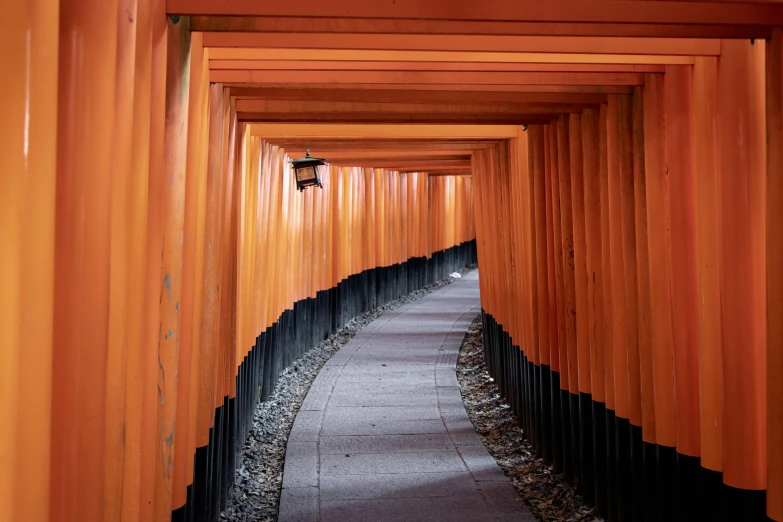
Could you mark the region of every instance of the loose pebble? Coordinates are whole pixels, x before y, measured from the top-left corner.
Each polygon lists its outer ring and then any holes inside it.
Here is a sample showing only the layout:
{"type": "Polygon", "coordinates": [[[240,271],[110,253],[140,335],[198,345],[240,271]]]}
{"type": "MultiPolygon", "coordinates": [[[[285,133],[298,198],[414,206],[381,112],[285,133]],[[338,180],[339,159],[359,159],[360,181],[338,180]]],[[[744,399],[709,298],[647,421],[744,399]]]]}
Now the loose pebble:
{"type": "Polygon", "coordinates": [[[463,342],[458,362],[457,374],[464,404],[470,419],[488,451],[511,480],[520,496],[538,519],[544,522],[604,522],[588,507],[584,506],[572,486],[563,480],[561,475],[554,475],[550,467],[537,457],[512,415],[511,408],[500,396],[498,386],[487,372],[484,359],[481,315],[473,321],[463,342]]]}

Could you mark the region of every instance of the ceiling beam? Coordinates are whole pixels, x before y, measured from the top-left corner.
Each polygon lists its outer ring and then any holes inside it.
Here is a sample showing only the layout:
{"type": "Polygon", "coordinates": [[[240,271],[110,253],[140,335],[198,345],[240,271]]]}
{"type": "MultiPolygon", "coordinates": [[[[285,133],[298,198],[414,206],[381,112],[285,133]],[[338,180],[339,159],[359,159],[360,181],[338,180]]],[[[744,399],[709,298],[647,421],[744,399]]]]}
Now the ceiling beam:
{"type": "Polygon", "coordinates": [[[437,20],[358,18],[273,17],[254,16],[192,16],[191,27],[194,31],[213,32],[228,31],[233,32],[336,33],[389,34],[505,35],[538,36],[592,36],[686,38],[720,38],[761,39],[771,37],[771,25],[748,25],[735,23],[717,24],[595,23],[573,22],[528,22],[497,20],[437,20]]]}
{"type": "Polygon", "coordinates": [[[447,51],[395,50],[377,49],[373,50],[361,49],[336,49],[332,48],[314,49],[284,48],[272,49],[237,47],[210,47],[209,59],[220,60],[268,60],[351,61],[384,62],[414,61],[419,62],[516,63],[537,63],[546,64],[561,63],[584,64],[640,64],[687,65],[695,63],[692,55],[643,54],[628,54],[624,52],[607,54],[576,52],[569,53],[539,52],[519,52],[447,51]]]}
{"type": "Polygon", "coordinates": [[[402,70],[435,71],[538,72],[619,72],[642,73],[663,73],[666,66],[658,64],[623,64],[561,63],[504,63],[464,62],[383,62],[358,61],[272,60],[213,60],[208,63],[211,70],[229,69],[242,70],[273,70],[346,71],[350,70],[379,71],[402,70]]]}
{"type": "Polygon", "coordinates": [[[498,140],[477,140],[473,141],[450,139],[407,139],[369,138],[359,141],[348,139],[338,140],[331,137],[296,138],[277,137],[269,140],[271,144],[283,147],[287,150],[303,151],[309,149],[320,154],[336,151],[394,151],[408,153],[415,151],[420,151],[428,153],[435,153],[440,150],[449,151],[463,151],[469,153],[475,150],[490,148],[497,144],[498,140]]]}
{"type": "Polygon", "coordinates": [[[304,155],[308,149],[312,155],[320,157],[324,155],[328,155],[328,161],[347,161],[370,160],[393,160],[397,159],[412,160],[450,160],[469,161],[471,157],[471,151],[447,150],[367,150],[332,151],[321,148],[285,147],[286,152],[290,155],[304,155]]]}
{"type": "Polygon", "coordinates": [[[571,112],[586,108],[587,104],[562,104],[518,103],[509,102],[484,105],[435,103],[423,104],[399,103],[328,101],[301,101],[258,99],[252,100],[240,99],[235,102],[236,112],[241,113],[245,112],[258,113],[281,113],[304,114],[322,112],[346,112],[352,114],[366,114],[401,113],[409,115],[413,113],[452,113],[458,115],[474,113],[479,114],[516,114],[520,113],[537,114],[545,114],[571,112]]]}
{"type": "Polygon", "coordinates": [[[708,2],[601,0],[551,0],[544,2],[529,0],[510,2],[506,0],[484,0],[480,2],[473,0],[378,0],[371,2],[364,0],[290,0],[283,2],[260,2],[255,0],[166,0],[166,13],[181,15],[225,15],[322,18],[352,18],[509,21],[530,22],[571,22],[629,24],[688,24],[709,25],[713,24],[772,25],[783,25],[783,5],[772,3],[734,2],[708,2]]]}
{"type": "Polygon", "coordinates": [[[248,88],[236,87],[230,89],[230,93],[237,101],[263,99],[270,100],[381,103],[430,104],[436,103],[454,105],[496,105],[511,104],[544,106],[570,104],[585,105],[595,105],[607,102],[607,95],[602,93],[576,92],[513,92],[491,91],[480,92],[472,91],[396,90],[382,89],[359,89],[265,88],[248,88]]]}
{"type": "Polygon", "coordinates": [[[420,125],[416,124],[384,125],[362,124],[297,124],[275,123],[259,123],[250,125],[251,136],[258,136],[269,140],[274,143],[275,138],[292,138],[307,139],[325,137],[332,140],[395,139],[419,140],[423,139],[442,140],[446,139],[465,140],[501,140],[518,137],[519,125],[420,125]]]}
{"type": "Polygon", "coordinates": [[[513,114],[480,114],[430,113],[407,114],[395,113],[375,113],[323,112],[315,112],[294,114],[290,113],[265,113],[237,113],[238,121],[248,123],[268,122],[273,123],[356,123],[379,124],[419,124],[516,125],[541,124],[549,123],[561,113],[531,114],[522,112],[513,114]]]}
{"type": "Polygon", "coordinates": [[[480,72],[374,71],[263,71],[241,70],[212,70],[210,74],[210,82],[235,83],[250,83],[258,85],[269,83],[297,83],[354,84],[358,83],[371,84],[436,84],[511,85],[619,85],[624,86],[643,85],[645,76],[641,73],[601,73],[579,72],[480,72]]]}
{"type": "Polygon", "coordinates": [[[237,47],[260,49],[309,49],[419,51],[534,53],[664,55],[699,56],[716,56],[721,53],[720,39],[676,38],[636,38],[614,37],[473,35],[456,35],[438,34],[434,35],[318,33],[203,32],[203,45],[210,48],[237,47]]]}
{"type": "Polygon", "coordinates": [[[413,160],[409,161],[399,160],[373,160],[367,159],[363,160],[358,164],[341,160],[335,160],[327,159],[331,165],[350,166],[360,166],[370,168],[386,168],[394,170],[419,171],[443,171],[456,170],[461,168],[470,170],[471,164],[470,160],[433,160],[435,161],[413,160]]]}

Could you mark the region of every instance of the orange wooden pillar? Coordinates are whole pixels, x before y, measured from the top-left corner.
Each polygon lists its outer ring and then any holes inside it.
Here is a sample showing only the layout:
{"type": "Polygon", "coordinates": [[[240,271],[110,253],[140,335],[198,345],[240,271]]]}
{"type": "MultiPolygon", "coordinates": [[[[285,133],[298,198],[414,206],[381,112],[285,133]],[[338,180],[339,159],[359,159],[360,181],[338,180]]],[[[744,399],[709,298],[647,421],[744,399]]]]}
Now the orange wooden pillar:
{"type": "Polygon", "coordinates": [[[558,125],[553,121],[548,127],[548,145],[550,165],[549,183],[550,187],[549,193],[551,202],[553,269],[554,300],[556,307],[554,321],[557,329],[552,334],[553,343],[551,349],[553,364],[552,396],[553,468],[557,474],[565,469],[566,449],[570,436],[564,425],[564,417],[570,414],[570,402],[566,400],[568,396],[568,365],[567,346],[565,326],[566,310],[563,280],[563,256],[560,209],[561,203],[559,194],[560,172],[558,125]]]}
{"type": "Polygon", "coordinates": [[[624,196],[623,190],[627,185],[625,178],[631,175],[621,149],[625,147],[625,137],[621,132],[620,96],[610,96],[607,108],[607,176],[609,227],[609,269],[611,273],[611,301],[613,364],[613,378],[615,409],[607,412],[607,433],[608,447],[615,450],[608,453],[608,489],[610,514],[616,513],[619,521],[627,520],[629,516],[629,473],[630,455],[628,425],[630,417],[630,395],[629,380],[630,376],[628,360],[630,318],[633,314],[631,307],[626,301],[625,246],[628,242],[623,238],[624,228],[628,227],[623,210],[624,196]]]}
{"type": "Polygon", "coordinates": [[[55,252],[55,208],[57,125],[52,122],[58,110],[58,29],[59,1],[34,0],[6,5],[0,24],[0,46],[4,51],[0,60],[7,75],[0,89],[6,107],[0,125],[0,243],[4,246],[0,260],[0,346],[0,508],[0,520],[50,520],[50,456],[52,369],[52,336],[55,252]]]}
{"type": "Polygon", "coordinates": [[[130,162],[133,175],[130,193],[133,209],[130,218],[131,223],[129,251],[134,253],[128,287],[130,291],[128,302],[129,350],[126,354],[126,400],[124,441],[125,445],[121,498],[121,518],[129,520],[140,520],[140,493],[142,485],[141,471],[144,465],[142,451],[144,407],[144,362],[148,355],[145,350],[145,284],[149,276],[147,264],[150,154],[151,125],[152,113],[153,2],[146,0],[139,2],[134,16],[136,33],[135,37],[133,117],[132,145],[130,162]]]}
{"type": "Polygon", "coordinates": [[[198,376],[200,371],[201,311],[203,282],[204,224],[206,212],[206,162],[208,111],[208,58],[202,44],[202,34],[194,33],[191,38],[190,51],[191,65],[190,70],[187,145],[183,248],[182,299],[180,306],[180,345],[178,367],[178,382],[172,510],[185,509],[187,488],[193,482],[193,459],[195,448],[196,411],[198,400],[198,376]]]}
{"type": "Polygon", "coordinates": [[[535,217],[534,239],[536,248],[536,257],[535,261],[536,273],[534,280],[536,287],[537,307],[535,311],[537,327],[537,350],[540,361],[537,386],[540,429],[539,452],[546,463],[552,463],[552,411],[550,333],[550,265],[547,260],[551,254],[549,244],[549,228],[551,224],[551,216],[548,211],[551,205],[547,195],[547,173],[549,169],[547,162],[547,129],[543,124],[529,127],[530,154],[534,187],[535,217]]]}
{"type": "Polygon", "coordinates": [[[698,515],[696,496],[690,488],[699,481],[698,459],[700,442],[698,349],[697,341],[696,250],[695,226],[691,84],[691,67],[673,66],[667,68],[664,76],[666,139],[665,153],[669,196],[671,285],[674,363],[677,452],[676,480],[672,492],[676,513],[691,518],[698,515]]]}
{"type": "Polygon", "coordinates": [[[576,458],[579,462],[579,490],[585,502],[590,506],[595,503],[592,422],[592,394],[591,359],[588,324],[588,276],[586,259],[587,253],[585,221],[585,194],[582,114],[569,114],[569,136],[572,216],[573,220],[573,256],[572,260],[574,271],[576,345],[578,388],[578,428],[579,450],[576,458]]]}
{"type": "Polygon", "coordinates": [[[106,373],[108,330],[107,313],[109,302],[111,172],[117,49],[117,2],[91,2],[73,1],[60,4],[60,46],[56,202],[53,364],[52,369],[52,441],[50,519],[56,521],[97,521],[103,518],[106,373]]]}
{"type": "Polygon", "coordinates": [[[162,194],[167,181],[165,173],[164,154],[167,52],[168,43],[165,4],[162,0],[152,0],[152,43],[150,113],[149,165],[148,203],[145,268],[143,332],[141,364],[141,374],[143,389],[140,452],[141,453],[139,519],[144,522],[154,521],[155,475],[157,464],[156,456],[159,396],[157,392],[158,374],[158,349],[160,321],[160,254],[162,247],[162,194]]]}
{"type": "Polygon", "coordinates": [[[187,133],[183,134],[182,130],[188,123],[190,31],[188,18],[181,18],[176,24],[168,20],[168,57],[166,91],[165,177],[169,184],[164,184],[162,195],[162,215],[163,237],[160,271],[161,312],[159,330],[159,361],[158,384],[162,398],[159,404],[156,441],[155,508],[155,519],[161,521],[171,517],[175,455],[174,439],[177,409],[178,372],[180,341],[180,317],[179,310],[182,288],[182,237],[184,229],[184,204],[186,176],[187,133]]]}
{"type": "Polygon", "coordinates": [[[635,228],[636,294],[638,345],[634,347],[639,371],[639,384],[634,387],[638,395],[634,398],[631,421],[631,441],[633,488],[633,511],[636,516],[647,511],[648,501],[655,502],[647,494],[650,474],[645,462],[654,462],[654,458],[646,457],[654,448],[649,442],[654,442],[655,432],[654,373],[652,360],[650,309],[650,279],[647,222],[647,206],[644,143],[643,87],[636,87],[633,92],[631,112],[632,155],[634,207],[633,217],[635,228]]]}
{"type": "Polygon", "coordinates": [[[718,125],[718,99],[717,58],[701,57],[696,59],[693,69],[692,97],[693,111],[694,180],[696,241],[696,295],[702,297],[697,299],[700,406],[700,453],[703,499],[701,508],[709,510],[714,505],[713,511],[707,511],[707,516],[722,516],[720,503],[709,502],[710,497],[720,495],[723,465],[723,392],[722,343],[720,270],[721,214],[719,210],[719,157],[717,137],[718,125]]]}
{"type": "Polygon", "coordinates": [[[655,491],[655,466],[646,464],[655,462],[655,392],[653,358],[651,339],[650,294],[650,269],[649,265],[645,152],[643,87],[635,87],[632,102],[633,176],[635,239],[636,259],[638,319],[638,362],[640,373],[640,411],[632,419],[631,432],[632,436],[633,476],[633,509],[635,514],[653,512],[656,499],[647,492],[655,491]]]}
{"type": "Polygon", "coordinates": [[[603,464],[605,471],[604,477],[606,489],[606,506],[604,512],[609,520],[615,520],[617,516],[616,473],[615,428],[616,407],[614,366],[615,362],[614,347],[614,307],[612,282],[615,277],[612,267],[612,251],[611,208],[609,168],[609,104],[601,104],[599,111],[599,132],[598,136],[599,168],[601,256],[600,262],[602,274],[603,316],[604,347],[603,356],[603,378],[605,394],[604,425],[603,434],[605,442],[604,447],[605,462],[603,464]]]}
{"type": "Polygon", "coordinates": [[[564,473],[567,481],[571,481],[579,475],[578,458],[579,453],[578,372],[578,364],[576,340],[576,316],[575,287],[573,222],[571,196],[569,117],[561,114],[557,123],[561,237],[563,272],[565,335],[564,343],[566,347],[565,358],[561,358],[561,372],[565,371],[562,360],[567,360],[568,394],[561,403],[564,434],[564,473]]]}
{"type": "MultiPolygon", "coordinates": [[[[124,22],[119,8],[117,12],[117,64],[115,86],[115,104],[112,149],[114,156],[113,174],[111,183],[110,238],[110,291],[108,313],[108,341],[106,365],[106,411],[103,508],[105,520],[120,518],[125,457],[125,420],[127,396],[126,381],[128,364],[137,342],[130,343],[132,337],[140,334],[141,324],[133,319],[141,310],[131,310],[129,301],[143,277],[136,269],[142,266],[143,252],[134,233],[137,226],[143,230],[145,208],[138,201],[139,195],[146,197],[145,173],[131,171],[132,148],[136,26],[124,22]]],[[[136,17],[137,6],[135,0],[124,5],[128,12],[124,16],[136,17]]]]}
{"type": "MultiPolygon", "coordinates": [[[[763,516],[767,477],[766,388],[766,274],[781,267],[767,264],[765,244],[766,232],[765,162],[766,154],[764,111],[764,45],[752,45],[747,41],[723,41],[718,67],[718,94],[719,98],[718,139],[720,178],[720,266],[723,368],[723,456],[723,483],[730,487],[726,490],[728,514],[737,519],[753,519],[763,516]]],[[[770,142],[769,147],[779,148],[779,144],[770,142]]]]}
{"type": "Polygon", "coordinates": [[[618,425],[618,452],[628,460],[624,463],[618,460],[620,467],[620,490],[622,511],[630,518],[643,516],[642,502],[634,502],[643,491],[640,484],[642,463],[641,442],[641,375],[639,341],[639,310],[636,226],[636,211],[635,188],[638,171],[635,167],[635,155],[633,101],[633,95],[623,95],[618,97],[618,153],[620,182],[623,273],[624,282],[626,315],[626,364],[628,376],[628,418],[618,425]]]}
{"type": "Polygon", "coordinates": [[[767,363],[766,373],[767,383],[766,393],[767,397],[767,515],[778,522],[783,521],[783,445],[775,443],[783,439],[783,379],[778,378],[783,374],[783,323],[777,319],[783,316],[783,232],[778,225],[783,221],[783,149],[776,144],[783,143],[783,28],[774,28],[772,38],[766,43],[766,122],[767,126],[766,169],[766,262],[767,268],[766,291],[767,343],[766,347],[767,363]]]}
{"type": "Polygon", "coordinates": [[[582,146],[584,185],[585,262],[587,275],[586,291],[587,295],[587,311],[588,347],[590,355],[591,406],[592,446],[589,450],[592,454],[594,493],[594,503],[598,512],[606,513],[606,397],[604,373],[604,355],[606,344],[604,325],[604,288],[602,264],[600,150],[599,140],[600,132],[599,109],[585,109],[582,114],[582,146]]]}
{"type": "Polygon", "coordinates": [[[542,453],[543,438],[542,429],[542,370],[541,329],[546,327],[546,322],[540,319],[545,314],[546,304],[541,302],[545,297],[545,246],[543,202],[544,160],[543,128],[535,125],[526,132],[517,126],[518,144],[525,148],[518,153],[524,153],[527,161],[516,168],[523,168],[523,175],[516,174],[512,160],[510,179],[511,192],[509,196],[512,211],[511,218],[517,229],[511,244],[519,261],[511,268],[516,270],[512,278],[512,299],[518,300],[520,313],[516,314],[515,335],[516,346],[525,349],[527,360],[528,399],[531,414],[533,447],[538,454],[542,453]],[[539,261],[543,274],[539,280],[539,261]]]}
{"type": "Polygon", "coordinates": [[[545,213],[544,222],[546,234],[545,259],[547,279],[546,310],[546,322],[538,324],[540,329],[547,328],[546,344],[541,344],[543,366],[542,371],[542,404],[544,420],[544,432],[549,434],[549,442],[544,442],[544,451],[542,456],[545,462],[555,467],[555,459],[559,459],[560,451],[556,444],[559,431],[559,419],[555,413],[555,408],[559,409],[559,395],[560,389],[558,383],[559,369],[557,347],[557,301],[555,291],[555,273],[554,232],[553,227],[551,173],[552,169],[551,154],[551,125],[542,125],[544,151],[543,208],[545,213]]]}
{"type": "Polygon", "coordinates": [[[221,307],[230,304],[220,298],[226,293],[220,282],[220,267],[227,256],[223,246],[223,231],[221,227],[226,205],[232,200],[226,177],[230,168],[227,164],[228,134],[229,117],[222,85],[213,83],[209,88],[209,131],[207,152],[208,156],[207,165],[208,171],[205,198],[206,208],[204,229],[204,243],[200,248],[203,253],[204,279],[203,286],[204,290],[200,298],[200,317],[196,314],[199,330],[194,331],[194,349],[198,350],[198,371],[195,377],[197,404],[194,413],[193,442],[195,458],[191,457],[189,462],[194,462],[192,505],[188,506],[198,517],[203,511],[207,495],[205,487],[205,456],[209,442],[209,432],[215,418],[214,399],[216,384],[216,362],[222,334],[220,319],[221,307]]]}
{"type": "MultiPolygon", "coordinates": [[[[667,195],[665,155],[664,98],[664,84],[663,75],[648,73],[645,77],[644,103],[645,168],[650,281],[650,314],[652,359],[654,379],[656,462],[656,488],[646,488],[652,501],[647,504],[649,514],[667,519],[672,516],[671,497],[671,484],[675,461],[676,432],[675,413],[671,287],[669,252],[670,228],[667,195]]],[[[654,481],[648,477],[648,484],[654,481]]]]}

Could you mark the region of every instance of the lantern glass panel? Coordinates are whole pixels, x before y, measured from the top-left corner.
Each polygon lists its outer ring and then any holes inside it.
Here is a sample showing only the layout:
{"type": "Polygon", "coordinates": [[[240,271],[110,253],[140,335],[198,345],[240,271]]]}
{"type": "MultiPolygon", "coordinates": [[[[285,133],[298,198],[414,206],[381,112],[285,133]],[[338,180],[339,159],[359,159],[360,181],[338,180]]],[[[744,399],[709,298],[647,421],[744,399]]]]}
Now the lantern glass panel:
{"type": "Polygon", "coordinates": [[[316,166],[311,165],[309,166],[300,167],[295,169],[295,173],[297,178],[297,181],[302,182],[311,181],[316,179],[316,166]]]}

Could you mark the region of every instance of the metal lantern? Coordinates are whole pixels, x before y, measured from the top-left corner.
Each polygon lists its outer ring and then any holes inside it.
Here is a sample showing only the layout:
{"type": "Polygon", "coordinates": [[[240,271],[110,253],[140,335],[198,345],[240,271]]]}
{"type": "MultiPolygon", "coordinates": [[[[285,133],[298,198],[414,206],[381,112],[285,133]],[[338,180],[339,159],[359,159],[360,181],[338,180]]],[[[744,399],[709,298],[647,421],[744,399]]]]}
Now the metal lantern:
{"type": "Polygon", "coordinates": [[[317,186],[322,189],[322,184],[318,174],[318,167],[322,165],[328,165],[323,158],[312,158],[308,149],[305,157],[291,161],[295,176],[297,185],[297,189],[301,191],[308,186],[317,186]]]}

